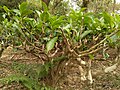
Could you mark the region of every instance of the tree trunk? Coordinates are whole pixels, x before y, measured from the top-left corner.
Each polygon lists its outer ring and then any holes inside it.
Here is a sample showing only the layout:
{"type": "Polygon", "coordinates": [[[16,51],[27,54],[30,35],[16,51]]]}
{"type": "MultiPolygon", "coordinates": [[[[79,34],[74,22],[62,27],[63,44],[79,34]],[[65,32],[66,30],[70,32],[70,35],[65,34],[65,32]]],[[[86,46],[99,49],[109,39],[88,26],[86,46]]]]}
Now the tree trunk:
{"type": "Polygon", "coordinates": [[[88,5],[90,1],[91,0],[83,0],[82,4],[82,8],[86,8],[86,12],[87,11],[88,5]]]}
{"type": "Polygon", "coordinates": [[[116,0],[114,0],[113,3],[113,12],[115,12],[115,10],[116,0]]]}
{"type": "Polygon", "coordinates": [[[41,0],[48,6],[49,6],[50,0],[41,0]]]}

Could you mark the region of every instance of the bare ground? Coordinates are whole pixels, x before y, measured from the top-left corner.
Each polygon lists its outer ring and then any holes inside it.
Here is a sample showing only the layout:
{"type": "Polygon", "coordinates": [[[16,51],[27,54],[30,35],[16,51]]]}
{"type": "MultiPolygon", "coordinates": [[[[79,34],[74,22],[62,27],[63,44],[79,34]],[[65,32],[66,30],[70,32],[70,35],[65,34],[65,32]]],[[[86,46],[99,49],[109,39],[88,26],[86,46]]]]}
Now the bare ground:
{"type": "MultiPolygon", "coordinates": [[[[89,80],[81,80],[81,74],[80,67],[79,63],[73,60],[69,60],[66,65],[63,69],[64,70],[60,73],[60,77],[57,83],[56,87],[57,87],[61,90],[120,90],[120,65],[118,65],[116,69],[111,72],[106,73],[105,74],[104,69],[113,65],[116,63],[115,59],[117,55],[117,53],[116,49],[110,49],[107,51],[110,55],[110,57],[106,60],[101,60],[101,54],[96,54],[96,56],[95,57],[100,60],[92,60],[91,65],[92,74],[92,78],[93,82],[92,81],[91,85],[89,80]]],[[[2,78],[10,75],[16,72],[12,70],[10,66],[13,62],[26,63],[26,64],[43,63],[42,61],[37,58],[33,55],[24,51],[25,50],[20,50],[16,52],[13,52],[13,49],[10,47],[4,51],[4,52],[0,60],[0,78],[2,78]]],[[[9,85],[0,85],[0,90],[27,90],[26,88],[19,83],[13,83],[9,85]]],[[[82,65],[84,66],[81,66],[84,71],[85,75],[86,78],[87,76],[87,70],[88,66],[86,65],[82,65]]],[[[85,58],[81,58],[86,62],[88,62],[88,58],[86,57],[85,58]]]]}

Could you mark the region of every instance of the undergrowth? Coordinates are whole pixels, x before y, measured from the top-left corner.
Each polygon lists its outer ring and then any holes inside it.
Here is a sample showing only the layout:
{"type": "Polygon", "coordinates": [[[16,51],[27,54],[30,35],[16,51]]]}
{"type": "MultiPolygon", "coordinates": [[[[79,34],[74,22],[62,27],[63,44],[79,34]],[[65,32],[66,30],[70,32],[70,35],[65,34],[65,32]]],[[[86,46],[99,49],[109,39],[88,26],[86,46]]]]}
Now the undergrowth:
{"type": "Polygon", "coordinates": [[[0,83],[5,84],[11,84],[13,82],[18,82],[20,83],[30,90],[56,90],[51,87],[44,84],[44,81],[42,84],[41,80],[48,76],[50,74],[50,70],[55,66],[55,63],[63,60],[67,57],[63,56],[60,56],[62,57],[58,57],[49,62],[48,62],[44,64],[27,64],[15,62],[12,63],[11,68],[12,69],[14,70],[16,74],[13,74],[4,78],[0,79],[0,83]]]}
{"type": "Polygon", "coordinates": [[[28,77],[21,74],[14,74],[16,75],[11,75],[7,77],[0,79],[0,82],[4,84],[7,84],[5,83],[9,84],[13,82],[20,82],[26,87],[30,90],[40,90],[40,85],[35,81],[30,78],[28,78],[28,77]]]}
{"type": "Polygon", "coordinates": [[[38,64],[32,65],[34,64],[29,64],[29,65],[21,63],[14,62],[12,65],[12,69],[15,70],[16,74],[13,74],[4,78],[0,79],[0,83],[5,84],[11,84],[13,82],[18,82],[25,86],[27,88],[29,89],[27,90],[54,90],[50,87],[48,87],[43,84],[42,85],[40,81],[43,77],[47,76],[49,68],[49,66],[47,67],[44,65],[38,64]]]}

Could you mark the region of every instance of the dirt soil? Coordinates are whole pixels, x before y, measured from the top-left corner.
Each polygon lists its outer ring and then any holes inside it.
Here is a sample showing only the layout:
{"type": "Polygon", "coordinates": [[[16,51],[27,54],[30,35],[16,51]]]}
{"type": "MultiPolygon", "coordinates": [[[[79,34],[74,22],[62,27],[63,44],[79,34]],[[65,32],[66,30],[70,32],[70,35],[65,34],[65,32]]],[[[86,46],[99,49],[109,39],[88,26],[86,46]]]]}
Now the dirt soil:
{"type": "MultiPolygon", "coordinates": [[[[81,66],[84,71],[86,79],[87,77],[87,70],[88,66],[86,65],[79,66],[81,65],[78,62],[70,60],[70,61],[66,63],[66,66],[65,66],[63,71],[61,72],[61,76],[58,82],[57,83],[56,87],[60,88],[58,89],[61,90],[120,90],[120,65],[117,66],[117,68],[114,68],[116,69],[112,71],[107,73],[104,72],[105,68],[109,67],[115,64],[116,63],[116,59],[117,53],[116,49],[110,49],[106,52],[108,52],[110,56],[107,60],[102,60],[102,55],[97,53],[95,57],[96,57],[96,60],[92,60],[91,65],[92,78],[93,82],[91,84],[89,80],[81,80],[81,75],[80,68],[81,66]]],[[[40,60],[33,55],[24,51],[25,50],[19,50],[16,52],[15,53],[11,47],[8,47],[3,53],[2,57],[0,59],[0,78],[2,78],[10,75],[16,72],[12,70],[10,66],[13,62],[16,62],[29,64],[42,63],[41,60],[40,60]]],[[[13,83],[9,85],[0,85],[0,90],[27,90],[26,88],[19,83],[13,83]]],[[[81,59],[85,61],[86,62],[88,62],[88,58],[86,57],[81,59]]]]}

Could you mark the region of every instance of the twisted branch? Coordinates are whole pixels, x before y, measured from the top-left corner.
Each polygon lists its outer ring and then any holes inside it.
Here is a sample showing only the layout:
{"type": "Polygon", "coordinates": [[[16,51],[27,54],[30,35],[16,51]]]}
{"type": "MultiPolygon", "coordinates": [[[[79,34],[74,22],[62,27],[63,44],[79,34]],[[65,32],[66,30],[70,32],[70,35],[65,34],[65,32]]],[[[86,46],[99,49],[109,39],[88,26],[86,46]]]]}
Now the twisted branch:
{"type": "MultiPolygon", "coordinates": [[[[93,53],[97,52],[102,49],[104,48],[108,48],[108,46],[102,46],[98,48],[97,47],[101,45],[103,43],[108,39],[107,37],[102,40],[98,43],[93,46],[89,49],[88,50],[77,53],[75,50],[70,48],[70,46],[71,46],[64,33],[63,29],[60,29],[62,33],[62,35],[64,39],[64,43],[65,43],[67,47],[69,52],[72,53],[77,57],[82,57],[93,53]],[[98,49],[95,49],[96,48],[98,49]]],[[[110,37],[114,35],[118,32],[120,31],[120,30],[115,30],[114,32],[107,36],[110,37]]]]}

